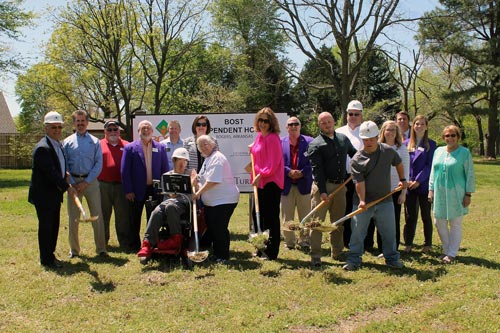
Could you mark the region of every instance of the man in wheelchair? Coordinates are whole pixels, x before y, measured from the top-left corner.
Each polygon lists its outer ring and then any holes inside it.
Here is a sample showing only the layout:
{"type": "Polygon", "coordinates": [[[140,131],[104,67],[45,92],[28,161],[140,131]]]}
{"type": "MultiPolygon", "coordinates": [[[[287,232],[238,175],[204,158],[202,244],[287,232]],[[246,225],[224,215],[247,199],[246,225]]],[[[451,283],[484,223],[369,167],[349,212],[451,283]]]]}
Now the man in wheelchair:
{"type": "MultiPolygon", "coordinates": [[[[145,264],[151,257],[155,251],[173,254],[179,254],[182,248],[183,240],[182,226],[181,221],[187,215],[189,220],[191,195],[169,193],[171,194],[166,194],[165,200],[158,205],[153,211],[148,222],[141,248],[138,254],[141,263],[145,264]],[[160,240],[160,231],[164,232],[167,228],[168,238],[160,240]]],[[[178,174],[185,175],[186,168],[189,161],[189,152],[184,148],[177,148],[172,155],[174,169],[166,173],[169,174],[178,174]]]]}

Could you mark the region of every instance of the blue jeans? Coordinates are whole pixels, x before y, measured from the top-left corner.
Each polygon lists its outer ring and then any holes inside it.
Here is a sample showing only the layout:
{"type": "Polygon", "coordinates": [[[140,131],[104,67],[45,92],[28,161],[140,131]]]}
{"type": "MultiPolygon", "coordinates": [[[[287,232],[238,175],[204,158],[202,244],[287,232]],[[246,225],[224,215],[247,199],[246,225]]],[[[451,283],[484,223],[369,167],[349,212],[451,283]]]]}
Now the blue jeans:
{"type": "MultiPolygon", "coordinates": [[[[382,238],[383,253],[386,263],[396,262],[401,258],[397,250],[395,232],[395,219],[393,201],[390,199],[382,202],[357,215],[351,219],[351,237],[349,245],[349,251],[347,259],[347,263],[353,264],[356,266],[361,266],[361,257],[364,251],[364,241],[371,218],[374,217],[376,222],[376,226],[382,238]]],[[[354,202],[353,211],[357,209],[358,202],[354,202]]]]}

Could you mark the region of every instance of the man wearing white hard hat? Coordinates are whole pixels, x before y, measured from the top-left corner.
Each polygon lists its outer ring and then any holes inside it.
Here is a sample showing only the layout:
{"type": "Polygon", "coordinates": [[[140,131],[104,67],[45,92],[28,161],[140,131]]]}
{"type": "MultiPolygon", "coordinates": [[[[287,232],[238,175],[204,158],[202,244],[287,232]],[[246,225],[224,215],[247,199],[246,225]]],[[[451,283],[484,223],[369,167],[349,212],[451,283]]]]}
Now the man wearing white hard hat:
{"type": "MultiPolygon", "coordinates": [[[[138,253],[141,263],[146,264],[153,253],[153,249],[158,245],[163,249],[180,250],[182,242],[181,216],[189,212],[190,204],[185,195],[177,195],[171,194],[168,198],[158,205],[152,212],[147,225],[144,238],[142,243],[142,247],[138,253]],[[159,245],[159,234],[160,228],[166,224],[170,237],[163,241],[159,245]]],[[[167,172],[167,174],[186,174],[186,170],[189,160],[189,153],[185,148],[181,147],[176,149],[172,154],[172,158],[174,169],[167,172]]]]}
{"type": "MultiPolygon", "coordinates": [[[[358,152],[363,146],[363,142],[359,135],[359,128],[363,120],[363,104],[358,100],[351,100],[346,108],[347,118],[347,124],[336,129],[336,132],[346,135],[358,152]]],[[[346,184],[346,204],[345,215],[351,213],[353,204],[353,197],[355,193],[354,184],[352,180],[346,184]]],[[[344,222],[344,229],[343,236],[345,246],[349,244],[351,233],[351,224],[349,219],[344,222]]],[[[347,177],[351,176],[350,166],[351,160],[348,155],[346,163],[347,177]]]]}
{"type": "MultiPolygon", "coordinates": [[[[400,180],[399,186],[407,187],[402,161],[397,152],[387,144],[378,142],[379,129],[373,121],[367,121],[360,125],[359,134],[363,142],[363,148],[355,154],[351,161],[351,169],[356,192],[358,196],[355,200],[353,209],[364,208],[371,202],[383,197],[391,192],[390,174],[392,166],[395,166],[400,180]]],[[[357,270],[361,265],[361,260],[364,250],[364,241],[370,219],[375,218],[377,229],[381,235],[383,246],[383,253],[386,263],[389,267],[398,268],[404,267],[397,249],[395,234],[395,218],[392,197],[388,195],[386,199],[360,213],[352,218],[352,230],[347,259],[343,269],[350,271],[357,270]]]]}
{"type": "Polygon", "coordinates": [[[62,263],[56,258],[54,253],[56,248],[59,230],[60,220],[60,210],[64,192],[67,190],[70,196],[74,196],[76,192],[67,181],[66,159],[62,149],[60,141],[64,122],[62,117],[58,112],[51,111],[46,114],[44,118],[45,131],[46,135],[36,145],[33,152],[32,174],[29,191],[28,202],[34,204],[39,222],[38,229],[38,239],[41,265],[52,269],[62,267],[62,263]]]}

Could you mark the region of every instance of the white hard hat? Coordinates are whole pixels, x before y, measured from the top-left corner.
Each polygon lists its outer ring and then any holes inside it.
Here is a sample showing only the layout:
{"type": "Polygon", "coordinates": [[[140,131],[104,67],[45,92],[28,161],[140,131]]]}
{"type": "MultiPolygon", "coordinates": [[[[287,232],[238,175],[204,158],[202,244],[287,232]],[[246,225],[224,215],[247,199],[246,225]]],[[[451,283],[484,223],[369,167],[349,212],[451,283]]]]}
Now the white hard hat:
{"type": "Polygon", "coordinates": [[[46,114],[44,118],[44,124],[57,123],[64,123],[63,118],[58,112],[52,111],[46,114]]]}
{"type": "Polygon", "coordinates": [[[187,149],[181,147],[176,149],[175,149],[172,156],[172,159],[177,158],[181,158],[187,160],[189,163],[190,159],[189,156],[189,151],[188,153],[187,149]]]}
{"type": "Polygon", "coordinates": [[[346,111],[353,110],[363,111],[363,106],[361,102],[357,100],[353,100],[351,101],[350,101],[347,107],[346,111]]]}
{"type": "Polygon", "coordinates": [[[378,126],[372,121],[365,121],[360,125],[359,134],[360,138],[363,139],[369,139],[378,136],[379,132],[378,126]]]}

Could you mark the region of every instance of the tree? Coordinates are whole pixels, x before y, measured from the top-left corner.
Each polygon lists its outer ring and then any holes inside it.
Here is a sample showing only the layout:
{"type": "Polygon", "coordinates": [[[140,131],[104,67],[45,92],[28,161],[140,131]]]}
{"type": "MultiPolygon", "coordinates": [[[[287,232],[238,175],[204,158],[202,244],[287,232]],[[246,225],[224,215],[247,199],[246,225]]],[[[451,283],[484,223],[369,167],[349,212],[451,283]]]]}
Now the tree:
{"type": "Polygon", "coordinates": [[[282,28],[293,43],[310,59],[317,59],[323,62],[332,78],[336,75],[336,67],[329,59],[324,57],[320,51],[320,46],[326,43],[336,44],[340,61],[340,82],[334,80],[330,87],[340,92],[341,107],[345,107],[353,96],[353,92],[362,66],[380,34],[390,25],[404,21],[394,16],[399,0],[374,0],[365,5],[363,1],[343,0],[322,1],[318,0],[297,1],[293,0],[273,0],[285,14],[278,18],[282,28]],[[362,33],[364,42],[360,43],[359,39],[362,33]]]}
{"type": "Polygon", "coordinates": [[[236,91],[243,103],[240,109],[245,112],[253,112],[264,106],[270,106],[275,112],[286,112],[292,107],[289,93],[291,83],[286,72],[287,61],[278,55],[284,50],[286,37],[279,28],[275,19],[277,15],[277,6],[270,0],[216,0],[210,8],[214,24],[217,29],[217,34],[235,54],[236,73],[235,77],[236,91]]]}
{"type": "Polygon", "coordinates": [[[47,48],[47,61],[65,71],[69,77],[72,85],[70,89],[63,88],[56,84],[52,86],[55,91],[66,98],[75,108],[83,108],[89,111],[91,119],[103,121],[104,118],[115,118],[125,130],[130,134],[131,116],[134,108],[140,106],[140,97],[144,90],[143,76],[135,64],[131,48],[127,43],[125,13],[130,9],[125,7],[123,1],[99,0],[78,0],[70,5],[61,14],[57,27],[52,36],[47,48]]]}
{"type": "Polygon", "coordinates": [[[323,89],[325,86],[330,87],[336,83],[333,81],[340,81],[340,65],[334,56],[332,48],[324,45],[319,48],[323,58],[327,58],[330,63],[337,69],[334,72],[335,76],[330,75],[329,68],[325,67],[324,62],[316,59],[308,59],[301,70],[297,83],[293,89],[294,98],[297,102],[296,113],[306,114],[315,113],[319,113],[326,111],[331,112],[335,119],[340,119],[342,116],[341,112],[340,97],[336,90],[332,89],[323,89]]]}
{"type": "Polygon", "coordinates": [[[486,0],[440,0],[442,7],[425,14],[423,21],[419,24],[419,33],[418,38],[425,51],[431,54],[440,54],[457,56],[466,60],[465,66],[472,68],[480,68],[484,75],[480,84],[488,89],[488,133],[486,153],[487,157],[496,158],[496,151],[495,147],[499,133],[498,111],[500,80],[500,1],[486,0]]]}
{"type": "MultiPolygon", "coordinates": [[[[0,37],[1,39],[5,38],[13,40],[19,40],[22,36],[20,29],[31,24],[34,17],[34,15],[31,11],[27,11],[22,8],[23,0],[14,0],[8,1],[2,0],[0,3],[0,37]]],[[[0,49],[0,72],[6,72],[14,71],[20,68],[21,66],[20,60],[18,56],[10,54],[8,44],[4,42],[0,49]]]]}
{"type": "Polygon", "coordinates": [[[176,94],[184,94],[184,91],[176,91],[172,88],[180,87],[179,83],[189,76],[193,77],[201,73],[199,68],[191,65],[191,61],[196,61],[198,51],[205,41],[206,35],[202,30],[203,14],[207,6],[207,1],[175,0],[146,0],[142,1],[126,0],[129,6],[135,10],[125,13],[127,20],[129,44],[145,76],[146,84],[153,86],[151,107],[154,114],[160,114],[167,98],[176,94]]]}

